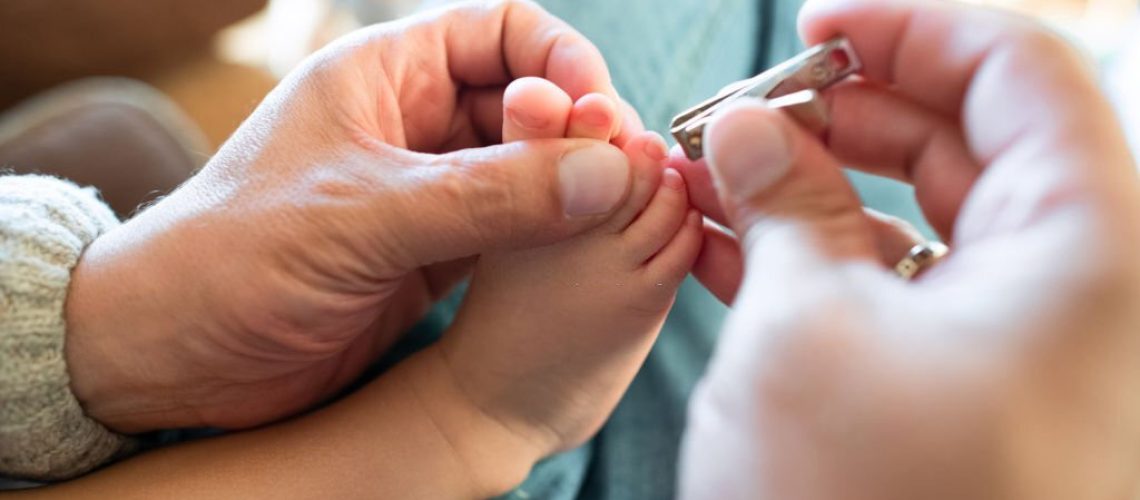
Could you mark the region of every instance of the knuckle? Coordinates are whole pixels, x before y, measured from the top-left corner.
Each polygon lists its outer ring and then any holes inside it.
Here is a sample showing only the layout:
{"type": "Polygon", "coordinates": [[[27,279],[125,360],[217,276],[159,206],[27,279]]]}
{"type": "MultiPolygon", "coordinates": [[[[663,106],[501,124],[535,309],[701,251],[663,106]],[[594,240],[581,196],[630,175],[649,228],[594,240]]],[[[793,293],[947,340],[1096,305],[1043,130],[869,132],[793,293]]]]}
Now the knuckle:
{"type": "Polygon", "coordinates": [[[453,165],[440,180],[439,185],[444,199],[439,201],[445,206],[459,208],[454,215],[457,224],[474,229],[484,247],[493,248],[515,239],[516,225],[516,215],[526,208],[520,206],[521,202],[515,183],[505,168],[492,159],[477,159],[453,165]]]}

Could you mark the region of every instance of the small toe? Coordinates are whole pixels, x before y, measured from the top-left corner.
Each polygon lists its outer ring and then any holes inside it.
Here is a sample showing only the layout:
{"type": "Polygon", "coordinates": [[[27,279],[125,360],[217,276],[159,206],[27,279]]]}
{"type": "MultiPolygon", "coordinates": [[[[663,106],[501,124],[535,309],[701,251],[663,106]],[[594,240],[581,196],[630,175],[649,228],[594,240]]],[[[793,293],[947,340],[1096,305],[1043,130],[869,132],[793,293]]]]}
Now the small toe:
{"type": "Polygon", "coordinates": [[[629,140],[622,149],[629,159],[633,176],[632,188],[625,205],[614,214],[607,225],[610,231],[617,233],[625,230],[648,205],[661,181],[663,170],[663,162],[668,153],[667,146],[663,138],[653,132],[642,132],[629,140]]]}
{"type": "Polygon", "coordinates": [[[655,284],[664,287],[674,287],[679,286],[682,280],[689,274],[696,262],[701,250],[703,241],[703,218],[697,210],[690,209],[685,218],[682,227],[664,247],[650,259],[646,266],[647,271],[655,284]]]}
{"type": "Polygon", "coordinates": [[[646,131],[644,124],[637,112],[629,103],[624,100],[619,100],[620,117],[621,121],[616,134],[612,141],[616,145],[623,147],[634,137],[646,131]]]}
{"type": "Polygon", "coordinates": [[[590,139],[610,141],[613,136],[620,121],[618,107],[614,100],[601,94],[587,94],[574,103],[570,116],[566,137],[573,138],[590,139]]]}
{"type": "Polygon", "coordinates": [[[624,231],[622,238],[631,259],[639,263],[643,263],[656,254],[671,241],[676,233],[684,224],[689,208],[686,189],[684,180],[676,170],[666,169],[662,175],[661,182],[648,205],[634,221],[624,231]]]}

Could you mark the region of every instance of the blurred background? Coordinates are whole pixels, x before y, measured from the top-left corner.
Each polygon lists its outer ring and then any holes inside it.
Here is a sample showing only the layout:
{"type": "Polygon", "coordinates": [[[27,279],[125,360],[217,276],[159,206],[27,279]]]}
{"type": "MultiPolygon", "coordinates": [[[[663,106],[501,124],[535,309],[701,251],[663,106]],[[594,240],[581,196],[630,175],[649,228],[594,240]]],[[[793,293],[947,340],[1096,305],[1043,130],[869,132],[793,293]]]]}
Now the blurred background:
{"type": "MultiPolygon", "coordinates": [[[[353,28],[402,17],[449,0],[0,0],[0,157],[0,167],[16,173],[47,173],[97,187],[120,217],[129,217],[141,205],[173,189],[200,168],[279,80],[309,54],[353,28]]],[[[798,52],[795,21],[801,0],[535,0],[594,40],[608,61],[617,87],[650,127],[663,132],[672,115],[716,92],[726,83],[747,77],[798,52]]],[[[510,498],[670,498],[687,397],[711,354],[726,308],[692,280],[684,284],[658,344],[598,438],[581,448],[547,459],[510,498]]],[[[1096,61],[1137,151],[1140,147],[1140,0],[969,0],[1026,13],[1044,20],[1086,49],[1096,61]]],[[[930,235],[908,185],[852,173],[853,183],[867,206],[911,220],[930,235]]],[[[434,310],[419,333],[443,331],[459,302],[456,297],[434,310]]]]}
{"type": "MultiPolygon", "coordinates": [[[[449,0],[99,0],[5,0],[0,3],[0,58],[6,70],[0,77],[0,165],[22,172],[48,172],[100,187],[119,214],[126,216],[142,201],[170,189],[203,164],[280,78],[311,52],[358,26],[395,19],[449,0]]],[[[1104,70],[1104,81],[1130,125],[1133,143],[1140,149],[1140,19],[1136,0],[969,0],[1032,14],[1052,24],[1091,52],[1104,70]]],[[[622,1],[576,3],[572,0],[541,2],[595,37],[613,64],[637,65],[643,58],[622,60],[622,24],[581,17],[585,8],[611,10],[622,1]]],[[[627,83],[623,93],[639,108],[651,128],[663,128],[669,116],[687,103],[650,101],[651,97],[637,97],[637,83],[627,83]]],[[[743,75],[690,65],[700,74],[680,75],[680,79],[718,84],[743,75]]],[[[678,45],[666,46],[666,38],[681,38],[687,21],[674,28],[655,18],[643,22],[660,22],[670,37],[663,37],[661,51],[681,52],[678,45]]],[[[786,32],[776,45],[793,45],[787,22],[777,20],[775,25],[750,25],[747,29],[786,32]]],[[[697,2],[695,9],[731,9],[750,2],[697,2]]],[[[663,67],[637,73],[641,79],[655,79],[666,72],[663,67]]],[[[686,1],[660,0],[672,9],[686,1]]],[[[732,43],[751,45],[743,35],[732,43]]],[[[685,57],[700,59],[703,55],[693,52],[685,57]]],[[[774,5],[797,3],[773,0],[774,5]]]]}

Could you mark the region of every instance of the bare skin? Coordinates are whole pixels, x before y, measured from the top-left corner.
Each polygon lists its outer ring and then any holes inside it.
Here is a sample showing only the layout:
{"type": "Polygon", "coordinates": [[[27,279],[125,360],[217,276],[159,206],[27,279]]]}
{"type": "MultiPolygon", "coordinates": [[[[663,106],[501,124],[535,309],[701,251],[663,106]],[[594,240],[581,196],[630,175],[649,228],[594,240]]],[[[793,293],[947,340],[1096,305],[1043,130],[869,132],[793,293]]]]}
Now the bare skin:
{"type": "MultiPolygon", "coordinates": [[[[597,432],[640,367],[659,332],[679,286],[697,257],[701,242],[701,218],[689,206],[684,182],[678,171],[662,169],[667,154],[662,138],[651,133],[633,134],[623,147],[634,175],[628,200],[600,227],[562,242],[533,249],[491,253],[480,256],[467,298],[457,320],[440,342],[414,355],[360,391],[320,411],[281,424],[156,451],[70,483],[20,494],[32,498],[200,498],[204,497],[347,498],[483,498],[504,493],[523,480],[533,464],[544,456],[577,446],[597,432]]],[[[506,90],[504,139],[525,148],[557,138],[614,140],[621,108],[601,95],[573,102],[550,82],[527,79],[506,90]],[[510,107],[531,113],[545,127],[512,126],[510,107]],[[598,114],[579,124],[581,112],[598,114]]]]}
{"type": "MultiPolygon", "coordinates": [[[[633,178],[620,147],[602,141],[563,139],[501,145],[504,87],[525,74],[543,76],[574,98],[596,93],[617,99],[598,50],[572,29],[528,1],[465,3],[397,23],[366,28],[325,48],[286,78],[202,171],[181,188],[88,247],[74,272],[67,302],[67,356],[73,390],[91,417],[125,434],[180,427],[250,428],[292,416],[336,394],[388,348],[457,282],[467,277],[476,254],[546,245],[601,225],[626,201],[633,178]]],[[[615,126],[613,144],[623,144],[636,129],[634,119],[615,126]]]]}
{"type": "Polygon", "coordinates": [[[724,111],[707,129],[708,165],[681,165],[688,172],[706,171],[704,190],[692,181],[695,198],[714,205],[741,238],[735,245],[707,245],[700,271],[706,284],[736,301],[714,358],[691,403],[680,479],[682,498],[893,499],[1133,499],[1140,476],[1140,400],[1135,389],[1140,376],[1140,238],[1140,192],[1135,161],[1088,62],[1057,35],[1025,18],[956,3],[906,0],[809,0],[801,14],[801,32],[809,45],[842,33],[851,40],[866,66],[866,78],[826,91],[835,118],[824,143],[756,101],[724,111]],[[889,268],[902,254],[885,255],[841,164],[911,183],[928,220],[952,246],[950,257],[914,282],[901,281],[889,268]]]}
{"type": "MultiPolygon", "coordinates": [[[[595,230],[560,243],[534,249],[481,255],[466,300],[453,328],[440,347],[451,362],[457,379],[481,406],[514,409],[499,419],[522,430],[544,429],[548,435],[540,439],[560,446],[579,444],[596,432],[620,398],[647,355],[662,326],[680,284],[690,270],[701,246],[701,216],[689,207],[684,181],[676,170],[662,170],[666,152],[663,139],[651,132],[635,135],[624,147],[636,176],[628,202],[608,222],[595,230]]],[[[590,94],[573,103],[552,84],[531,79],[515,83],[506,91],[504,141],[534,140],[546,134],[589,139],[607,138],[614,134],[618,109],[610,98],[590,94]],[[525,109],[547,126],[530,129],[511,123],[512,107],[525,109]]]]}

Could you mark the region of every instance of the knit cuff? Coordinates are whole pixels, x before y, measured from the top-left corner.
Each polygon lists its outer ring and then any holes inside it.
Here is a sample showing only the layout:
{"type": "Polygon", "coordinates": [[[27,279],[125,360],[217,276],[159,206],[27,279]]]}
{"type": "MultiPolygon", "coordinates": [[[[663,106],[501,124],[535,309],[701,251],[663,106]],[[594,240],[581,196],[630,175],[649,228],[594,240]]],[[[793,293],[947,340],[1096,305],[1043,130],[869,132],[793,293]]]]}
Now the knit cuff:
{"type": "Polygon", "coordinates": [[[49,177],[0,175],[0,476],[41,480],[60,480],[80,475],[135,447],[132,439],[113,433],[86,415],[70,389],[64,353],[65,331],[64,306],[72,271],[87,244],[119,223],[109,208],[98,200],[97,193],[91,188],[82,189],[69,182],[49,177]]]}

